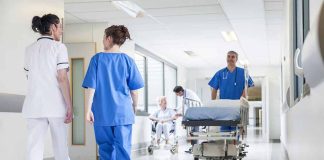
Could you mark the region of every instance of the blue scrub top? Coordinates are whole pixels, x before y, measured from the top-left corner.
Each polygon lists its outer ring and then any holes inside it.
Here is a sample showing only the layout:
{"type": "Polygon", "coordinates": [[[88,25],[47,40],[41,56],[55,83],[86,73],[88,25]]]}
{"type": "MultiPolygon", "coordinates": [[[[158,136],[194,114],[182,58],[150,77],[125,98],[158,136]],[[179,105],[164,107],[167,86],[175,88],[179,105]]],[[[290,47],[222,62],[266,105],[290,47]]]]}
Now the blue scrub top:
{"type": "MultiPolygon", "coordinates": [[[[244,90],[245,86],[245,82],[244,69],[236,66],[235,71],[231,72],[226,68],[219,70],[210,81],[208,84],[213,88],[216,90],[220,89],[220,99],[230,99],[235,100],[240,99],[244,90]]],[[[248,82],[248,87],[254,86],[254,82],[249,75],[248,82]]]]}
{"type": "Polygon", "coordinates": [[[139,71],[133,59],[127,55],[123,53],[98,53],[93,56],[91,60],[85,77],[83,82],[82,87],[87,88],[91,88],[95,89],[94,99],[92,105],[92,111],[94,115],[94,125],[99,126],[113,126],[133,124],[134,122],[134,113],[132,105],[132,101],[130,93],[131,90],[136,90],[144,87],[144,83],[139,71]]]}

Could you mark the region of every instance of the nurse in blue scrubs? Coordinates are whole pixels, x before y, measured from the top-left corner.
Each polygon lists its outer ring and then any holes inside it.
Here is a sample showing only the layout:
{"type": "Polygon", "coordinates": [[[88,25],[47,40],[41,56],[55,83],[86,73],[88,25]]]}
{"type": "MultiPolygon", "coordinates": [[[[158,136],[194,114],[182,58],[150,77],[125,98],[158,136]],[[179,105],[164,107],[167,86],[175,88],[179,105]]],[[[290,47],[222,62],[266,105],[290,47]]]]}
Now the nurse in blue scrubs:
{"type": "Polygon", "coordinates": [[[124,53],[120,52],[120,46],[128,39],[130,39],[130,35],[127,28],[122,25],[118,26],[114,25],[105,29],[105,34],[103,38],[104,52],[98,53],[92,57],[82,86],[87,89],[88,95],[88,100],[87,104],[88,108],[87,115],[87,121],[94,124],[94,128],[96,141],[99,146],[99,152],[100,160],[131,160],[131,150],[132,124],[134,124],[134,119],[138,98],[137,90],[144,86],[143,80],[133,59],[124,53]]]}
{"type": "MultiPolygon", "coordinates": [[[[227,67],[222,69],[217,72],[216,73],[210,81],[209,84],[212,88],[212,100],[216,99],[217,92],[219,89],[219,98],[222,99],[226,99],[237,100],[241,98],[246,96],[245,93],[245,76],[244,69],[236,66],[236,65],[238,58],[238,54],[234,51],[229,51],[227,54],[227,67]]],[[[233,127],[228,127],[222,126],[220,131],[229,131],[233,130],[233,127]]],[[[250,76],[248,78],[248,87],[250,87],[254,86],[254,83],[250,76]]]]}

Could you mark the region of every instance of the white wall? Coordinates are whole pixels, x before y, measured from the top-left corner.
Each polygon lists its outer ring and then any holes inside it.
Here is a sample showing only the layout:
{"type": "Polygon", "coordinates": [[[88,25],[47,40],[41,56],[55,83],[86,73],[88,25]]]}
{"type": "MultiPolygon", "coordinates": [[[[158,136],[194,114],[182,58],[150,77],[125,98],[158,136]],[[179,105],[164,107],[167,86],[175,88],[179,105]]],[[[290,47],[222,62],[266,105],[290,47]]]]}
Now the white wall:
{"type": "MultiPolygon", "coordinates": [[[[259,76],[264,77],[267,79],[268,85],[268,89],[267,93],[269,98],[268,105],[269,113],[269,119],[267,123],[269,124],[269,139],[280,139],[280,85],[281,81],[280,76],[280,67],[276,66],[272,67],[251,67],[249,68],[249,72],[251,76],[259,76]]],[[[222,66],[217,68],[195,69],[191,69],[187,71],[187,87],[195,91],[196,89],[196,80],[199,79],[209,78],[213,77],[217,70],[222,69],[222,66]]]]}
{"type": "MultiPolygon", "coordinates": [[[[285,108],[286,104],[283,105],[283,110],[286,111],[282,113],[282,141],[285,146],[288,153],[289,158],[294,160],[315,159],[324,159],[324,149],[322,145],[324,141],[321,137],[323,136],[324,128],[321,124],[324,120],[324,109],[322,103],[323,96],[324,84],[323,82],[314,88],[311,88],[311,94],[303,99],[291,108],[285,108]]],[[[292,26],[291,15],[292,8],[291,7],[292,0],[285,1],[285,16],[286,22],[285,27],[283,54],[286,58],[286,61],[283,61],[284,70],[283,95],[285,100],[285,93],[288,87],[293,86],[291,75],[293,73],[293,69],[291,67],[292,59],[291,55],[292,51],[292,36],[290,27],[292,26]]],[[[310,0],[310,13],[311,29],[312,29],[314,22],[318,20],[317,17],[320,7],[323,7],[323,0],[310,0]]],[[[310,54],[316,54],[315,52],[310,54]]]]}
{"type": "MultiPolygon", "coordinates": [[[[63,18],[64,14],[64,0],[35,0],[31,1],[19,0],[11,1],[13,0],[0,0],[0,41],[1,43],[0,48],[1,52],[0,65],[0,92],[5,93],[19,94],[24,95],[26,92],[27,84],[23,68],[24,54],[25,47],[35,41],[39,35],[33,32],[31,28],[31,21],[34,15],[38,15],[40,16],[46,13],[50,13],[57,14],[58,16],[63,18]]],[[[14,160],[22,160],[25,155],[27,133],[26,128],[26,122],[22,117],[21,113],[0,113],[0,151],[1,159],[14,160]]],[[[51,157],[52,153],[51,144],[49,140],[49,134],[48,132],[45,148],[45,157],[51,157]]]]}

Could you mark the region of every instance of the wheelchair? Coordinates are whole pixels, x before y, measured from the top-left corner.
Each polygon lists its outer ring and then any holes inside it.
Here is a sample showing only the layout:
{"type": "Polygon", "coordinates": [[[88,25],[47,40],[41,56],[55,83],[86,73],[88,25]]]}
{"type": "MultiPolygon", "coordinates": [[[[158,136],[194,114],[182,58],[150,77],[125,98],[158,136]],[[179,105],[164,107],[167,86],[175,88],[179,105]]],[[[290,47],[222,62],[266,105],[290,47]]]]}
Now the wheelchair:
{"type": "MultiPolygon", "coordinates": [[[[156,143],[156,127],[158,123],[159,122],[152,121],[151,128],[151,143],[148,147],[147,149],[149,154],[151,155],[155,152],[153,151],[159,149],[159,147],[156,143]]],[[[171,136],[173,139],[171,146],[170,151],[172,154],[178,153],[178,138],[176,132],[176,122],[174,121],[172,121],[172,125],[169,133],[168,133],[170,138],[171,136]]],[[[163,131],[162,130],[161,143],[164,139],[165,140],[163,131]]]]}

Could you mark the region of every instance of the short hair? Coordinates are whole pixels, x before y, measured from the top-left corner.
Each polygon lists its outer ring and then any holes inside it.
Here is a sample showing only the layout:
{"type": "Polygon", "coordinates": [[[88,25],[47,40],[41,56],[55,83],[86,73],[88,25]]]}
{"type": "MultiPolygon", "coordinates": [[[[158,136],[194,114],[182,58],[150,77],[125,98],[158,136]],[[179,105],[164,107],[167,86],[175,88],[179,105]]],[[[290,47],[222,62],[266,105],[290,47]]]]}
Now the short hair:
{"type": "Polygon", "coordinates": [[[178,93],[185,90],[183,88],[182,86],[176,86],[173,90],[173,92],[178,93]]]}
{"type": "Polygon", "coordinates": [[[163,100],[167,102],[167,97],[163,96],[160,97],[159,96],[157,100],[159,105],[160,105],[163,100]]]}
{"type": "Polygon", "coordinates": [[[238,53],[234,51],[230,50],[232,51],[230,51],[226,54],[235,54],[237,59],[238,59],[238,53]]]}

